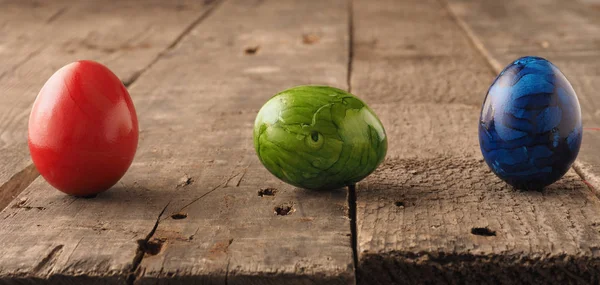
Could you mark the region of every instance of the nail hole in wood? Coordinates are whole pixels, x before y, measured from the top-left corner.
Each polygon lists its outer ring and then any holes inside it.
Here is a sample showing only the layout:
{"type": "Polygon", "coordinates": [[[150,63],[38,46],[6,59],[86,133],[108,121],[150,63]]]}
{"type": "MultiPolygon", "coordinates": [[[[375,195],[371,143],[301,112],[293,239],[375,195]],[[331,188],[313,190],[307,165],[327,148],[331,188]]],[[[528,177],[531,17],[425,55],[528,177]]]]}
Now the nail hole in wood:
{"type": "Polygon", "coordinates": [[[171,214],[171,218],[177,220],[183,219],[187,218],[187,214],[185,213],[176,213],[172,215],[171,214]]]}
{"type": "Polygon", "coordinates": [[[397,201],[393,204],[395,204],[395,206],[402,208],[404,208],[405,207],[404,202],[400,201],[397,201]]]}
{"type": "Polygon", "coordinates": [[[480,228],[478,227],[473,227],[471,230],[471,234],[475,235],[484,236],[496,236],[496,232],[491,230],[487,227],[480,228]]]}
{"type": "Polygon", "coordinates": [[[245,50],[245,54],[249,55],[253,55],[257,53],[260,48],[260,46],[254,46],[252,47],[247,47],[245,50]]]}
{"type": "Polygon", "coordinates": [[[274,208],[275,213],[278,215],[282,216],[289,215],[294,211],[293,206],[294,205],[287,204],[283,204],[285,205],[278,206],[274,208]]]}
{"type": "Polygon", "coordinates": [[[258,196],[262,197],[267,196],[275,196],[278,190],[274,188],[263,188],[258,191],[258,196]]]}

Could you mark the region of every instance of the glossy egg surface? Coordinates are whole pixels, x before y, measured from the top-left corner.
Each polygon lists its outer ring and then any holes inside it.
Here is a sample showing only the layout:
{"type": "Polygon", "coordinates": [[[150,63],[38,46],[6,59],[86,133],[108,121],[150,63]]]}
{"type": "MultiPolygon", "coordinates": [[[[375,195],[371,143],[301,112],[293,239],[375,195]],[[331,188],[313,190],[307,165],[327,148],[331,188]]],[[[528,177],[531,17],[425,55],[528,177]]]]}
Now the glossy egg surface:
{"type": "Polygon", "coordinates": [[[261,162],[274,175],[284,181],[295,186],[310,189],[331,189],[351,185],[361,180],[374,171],[383,160],[387,150],[387,138],[382,124],[373,111],[354,95],[339,89],[323,86],[300,86],[283,91],[271,98],[260,110],[255,121],[254,132],[254,146],[261,162]]]}
{"type": "Polygon", "coordinates": [[[40,91],[35,101],[29,118],[28,137],[29,149],[35,166],[48,183],[63,192],[77,196],[90,196],[109,189],[123,176],[131,164],[135,154],[138,142],[138,124],[136,112],[128,92],[117,76],[104,66],[94,61],[78,61],[65,66],[52,75],[40,91]]]}
{"type": "Polygon", "coordinates": [[[499,178],[520,189],[540,189],[560,179],[568,170],[578,155],[582,139],[582,126],[580,106],[575,92],[569,82],[559,69],[547,60],[537,57],[524,57],[515,61],[503,70],[490,87],[482,108],[479,126],[479,137],[481,150],[486,163],[499,178]]]}

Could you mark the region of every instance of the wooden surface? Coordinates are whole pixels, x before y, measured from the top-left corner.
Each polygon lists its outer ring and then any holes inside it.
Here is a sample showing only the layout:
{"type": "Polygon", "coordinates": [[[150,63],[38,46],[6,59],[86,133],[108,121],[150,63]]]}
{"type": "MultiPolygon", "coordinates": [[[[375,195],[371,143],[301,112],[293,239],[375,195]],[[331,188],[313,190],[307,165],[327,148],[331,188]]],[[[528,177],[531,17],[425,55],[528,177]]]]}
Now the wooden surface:
{"type": "MultiPolygon", "coordinates": [[[[483,161],[478,145],[476,124],[485,92],[499,70],[491,68],[487,58],[474,45],[443,1],[391,0],[372,5],[370,1],[355,1],[355,45],[351,87],[354,93],[363,97],[382,118],[391,142],[387,160],[376,172],[357,187],[358,284],[487,283],[495,284],[536,283],[599,283],[600,237],[597,226],[600,215],[600,203],[580,177],[571,170],[561,181],[540,192],[519,192],[496,178],[483,161]]],[[[522,28],[532,16],[519,18],[522,22],[516,24],[510,17],[494,16],[474,22],[496,33],[506,33],[483,38],[505,44],[512,34],[520,39],[530,32],[522,28]]],[[[503,10],[491,1],[471,1],[472,5],[464,6],[461,11],[478,17],[503,10]]],[[[535,13],[537,4],[519,5],[520,0],[505,4],[535,13]]],[[[543,27],[537,26],[536,31],[544,32],[543,27]]],[[[581,100],[594,100],[580,95],[581,100]]],[[[510,9],[507,16],[517,13],[510,9]]],[[[584,151],[581,158],[591,154],[584,151]]]]}
{"type": "Polygon", "coordinates": [[[582,5],[576,1],[547,0],[541,1],[506,1],[498,5],[491,5],[485,1],[450,0],[450,7],[460,24],[474,41],[476,46],[484,53],[495,71],[499,73],[508,64],[521,56],[534,55],[543,57],[551,61],[562,71],[572,84],[578,96],[582,111],[582,117],[584,129],[582,145],[578,159],[574,166],[577,171],[596,192],[600,195],[600,153],[597,148],[600,144],[600,77],[600,6],[591,2],[586,5],[582,5]]]}
{"type": "Polygon", "coordinates": [[[17,202],[3,211],[0,223],[1,250],[0,270],[5,278],[22,276],[21,281],[42,278],[60,282],[154,283],[158,280],[215,284],[277,284],[284,282],[291,284],[352,284],[354,280],[350,229],[344,188],[328,192],[308,192],[283,184],[261,167],[251,144],[252,123],[256,113],[265,101],[277,92],[290,86],[308,83],[347,87],[348,15],[345,1],[305,1],[301,4],[293,1],[227,1],[196,28],[192,29],[180,43],[140,77],[130,89],[139,117],[141,132],[140,142],[136,158],[129,172],[114,189],[93,199],[76,199],[61,194],[39,178],[17,198],[17,202]],[[277,188],[275,196],[258,196],[260,188],[277,188]],[[275,209],[288,204],[293,209],[289,215],[277,215],[275,209]],[[318,43],[304,44],[303,34],[319,36],[318,43]],[[159,214],[168,205],[156,232],[152,231],[159,214]],[[245,49],[259,47],[255,54],[248,54],[245,49]],[[172,219],[172,215],[178,213],[185,219],[172,219]]]}
{"type": "Polygon", "coordinates": [[[204,22],[190,33],[177,49],[141,78],[132,89],[141,100],[135,102],[147,116],[144,137],[136,164],[139,174],[131,173],[130,177],[137,178],[155,169],[154,163],[174,160],[171,167],[160,166],[164,174],[141,184],[151,188],[160,179],[170,179],[175,186],[184,172],[194,178],[194,183],[185,187],[155,193],[157,199],[172,201],[167,210],[168,214],[180,212],[187,214],[187,218],[179,220],[168,218],[159,225],[152,239],[165,241],[163,250],[157,255],[144,258],[138,270],[141,284],[154,284],[157,280],[196,281],[219,284],[352,284],[354,280],[349,220],[346,211],[346,189],[327,192],[312,192],[294,188],[279,181],[261,166],[252,143],[252,128],[254,119],[261,106],[278,91],[300,84],[322,84],[347,88],[348,18],[346,1],[294,0],[260,1],[237,0],[225,2],[204,22]],[[283,216],[274,214],[274,208],[283,205],[293,206],[292,214],[283,216]],[[198,201],[196,197],[229,179],[229,183],[198,201]],[[258,196],[260,188],[275,188],[279,191],[273,196],[258,196]],[[306,44],[302,39],[308,33],[319,37],[318,43],[306,44]],[[248,54],[244,51],[250,47],[259,47],[255,54],[248,54]],[[187,74],[169,71],[178,69],[187,70],[187,74]],[[181,173],[175,177],[167,173],[181,173]]]}
{"type": "Polygon", "coordinates": [[[60,1],[38,2],[0,0],[0,184],[0,229],[0,284],[44,283],[127,284],[419,284],[423,283],[482,284],[544,283],[551,284],[596,284],[600,282],[600,202],[592,190],[599,189],[597,147],[600,121],[598,108],[600,11],[593,1],[358,0],[308,1],[278,0],[166,1],[117,1],[113,3],[60,1]],[[128,85],[140,119],[140,141],[136,159],[125,177],[111,190],[91,199],[71,198],[51,188],[31,166],[26,144],[28,110],[41,86],[56,69],[81,57],[105,63],[128,85]],[[276,92],[299,84],[323,84],[346,89],[363,99],[380,116],[389,137],[389,153],[381,168],[357,186],[355,196],[343,189],[321,192],[298,189],[277,180],[258,161],[251,142],[253,120],[261,105],[276,92]],[[487,88],[501,68],[522,55],[542,55],[556,64],[568,77],[578,94],[584,119],[584,140],[575,169],[543,192],[518,192],[496,178],[483,161],[478,147],[476,123],[487,88]]]}
{"type": "Polygon", "coordinates": [[[4,208],[15,196],[37,177],[38,173],[31,165],[27,144],[27,123],[31,106],[43,84],[59,68],[71,62],[81,59],[91,59],[105,64],[126,83],[130,83],[150,66],[164,50],[178,40],[179,36],[212,6],[195,1],[179,1],[175,3],[160,1],[143,1],[144,5],[135,0],[117,1],[108,6],[97,1],[10,1],[0,2],[0,125],[0,205],[0,209],[4,208]]]}

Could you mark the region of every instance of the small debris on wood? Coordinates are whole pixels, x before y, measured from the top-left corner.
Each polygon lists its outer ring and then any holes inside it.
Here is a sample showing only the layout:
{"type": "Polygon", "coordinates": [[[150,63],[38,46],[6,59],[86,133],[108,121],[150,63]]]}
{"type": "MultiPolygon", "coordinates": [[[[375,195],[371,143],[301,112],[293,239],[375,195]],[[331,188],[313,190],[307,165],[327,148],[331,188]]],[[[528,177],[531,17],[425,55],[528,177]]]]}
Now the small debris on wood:
{"type": "Polygon", "coordinates": [[[491,230],[487,227],[479,228],[481,227],[473,227],[471,230],[471,234],[475,235],[484,236],[496,236],[496,232],[491,230]]]}
{"type": "Polygon", "coordinates": [[[27,197],[23,197],[16,203],[11,207],[14,208],[18,208],[28,210],[35,209],[39,210],[43,210],[47,209],[45,207],[37,206],[38,207],[33,206],[29,206],[25,205],[27,203],[28,199],[27,197]]]}
{"type": "Polygon", "coordinates": [[[16,205],[21,206],[22,206],[26,203],[28,198],[26,197],[22,197],[16,205]]]}
{"type": "Polygon", "coordinates": [[[194,179],[186,174],[179,180],[179,183],[177,184],[177,188],[184,187],[189,185],[193,183],[194,181],[194,179]]]}
{"type": "Polygon", "coordinates": [[[261,188],[258,192],[258,196],[262,197],[267,196],[275,196],[275,194],[279,191],[275,188],[261,188]]]}
{"type": "Polygon", "coordinates": [[[274,211],[276,215],[284,216],[289,215],[295,211],[294,207],[293,209],[293,204],[289,203],[288,203],[281,205],[274,208],[274,211]]]}
{"type": "Polygon", "coordinates": [[[258,46],[247,47],[245,50],[245,54],[249,55],[253,55],[257,53],[260,48],[260,46],[256,45],[258,46]]]}
{"type": "Polygon", "coordinates": [[[303,34],[302,39],[303,37],[303,43],[309,45],[316,43],[319,41],[320,37],[316,35],[312,34],[303,34]]]}
{"type": "Polygon", "coordinates": [[[171,218],[176,220],[183,219],[187,218],[187,214],[185,213],[176,213],[171,215],[171,218]]]}

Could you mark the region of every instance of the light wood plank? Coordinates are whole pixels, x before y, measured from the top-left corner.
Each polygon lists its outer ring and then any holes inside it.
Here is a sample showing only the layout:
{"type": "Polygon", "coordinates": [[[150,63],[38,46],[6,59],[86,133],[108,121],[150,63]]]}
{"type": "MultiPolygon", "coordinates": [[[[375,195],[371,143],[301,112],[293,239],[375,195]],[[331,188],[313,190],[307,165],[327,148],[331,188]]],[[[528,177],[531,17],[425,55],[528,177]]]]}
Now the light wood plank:
{"type": "Polygon", "coordinates": [[[78,199],[62,195],[39,179],[16,199],[25,201],[17,208],[9,207],[0,214],[0,257],[0,270],[8,280],[40,279],[66,282],[86,281],[101,283],[123,282],[135,267],[134,283],[273,284],[353,284],[354,277],[350,230],[345,189],[323,192],[314,192],[295,188],[277,180],[262,167],[255,154],[251,138],[254,118],[262,104],[278,91],[300,84],[324,84],[346,88],[348,52],[348,9],[346,1],[252,1],[239,0],[225,2],[132,85],[131,92],[140,120],[140,143],[134,163],[119,185],[93,199],[78,199]],[[169,204],[154,234],[145,242],[146,236],[154,226],[158,214],[169,204]],[[275,215],[275,207],[293,205],[291,215],[275,215]],[[258,190],[271,187],[278,190],[275,196],[258,196],[258,190]],[[146,248],[156,251],[137,252],[139,239],[146,248]],[[305,44],[304,35],[314,35],[319,39],[305,44]],[[255,54],[246,54],[245,49],[259,47],[255,54]],[[179,212],[181,219],[170,218],[179,212]]]}
{"type": "MultiPolygon", "coordinates": [[[[496,73],[440,1],[430,0],[374,1],[354,1],[355,34],[354,59],[351,84],[353,93],[363,97],[379,115],[387,129],[390,145],[386,161],[374,174],[357,186],[357,202],[358,284],[480,284],[553,283],[599,283],[600,236],[597,231],[600,218],[600,202],[572,170],[559,182],[542,192],[518,192],[496,177],[482,159],[477,140],[477,124],[482,101],[496,73]],[[494,232],[495,236],[481,235],[494,232]]],[[[501,2],[488,1],[484,6],[491,11],[501,2]]]]}
{"type": "Polygon", "coordinates": [[[536,55],[546,58],[558,66],[572,84],[578,96],[582,110],[582,117],[584,128],[583,140],[580,153],[574,167],[577,171],[598,194],[600,194],[600,115],[600,97],[597,92],[600,88],[600,10],[592,4],[584,5],[576,1],[545,0],[527,1],[505,1],[501,3],[493,3],[485,1],[449,0],[450,7],[464,27],[471,35],[482,51],[488,55],[494,69],[498,73],[514,59],[527,55],[536,55]]]}

